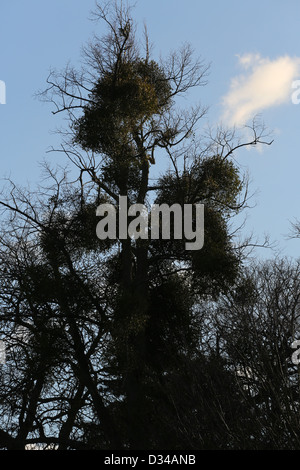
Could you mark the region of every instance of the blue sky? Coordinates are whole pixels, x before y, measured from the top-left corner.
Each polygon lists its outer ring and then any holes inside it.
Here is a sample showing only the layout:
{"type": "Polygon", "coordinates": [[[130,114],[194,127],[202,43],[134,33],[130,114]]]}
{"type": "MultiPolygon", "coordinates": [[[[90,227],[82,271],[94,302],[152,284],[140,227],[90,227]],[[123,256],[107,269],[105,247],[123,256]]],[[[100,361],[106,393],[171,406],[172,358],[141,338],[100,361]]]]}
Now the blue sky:
{"type": "MultiPolygon", "coordinates": [[[[190,42],[196,53],[211,65],[207,86],[200,89],[192,96],[210,108],[204,124],[215,126],[219,123],[240,125],[254,114],[259,113],[267,126],[273,133],[274,143],[260,151],[252,150],[239,152],[236,156],[242,167],[250,172],[252,192],[258,191],[253,201],[257,204],[249,213],[244,233],[252,231],[261,238],[267,232],[277,244],[281,254],[298,258],[300,251],[300,240],[289,241],[284,237],[290,230],[290,221],[300,217],[299,197],[300,151],[299,123],[300,119],[300,106],[292,103],[292,82],[300,78],[300,4],[299,0],[254,0],[247,2],[236,0],[211,0],[206,2],[197,0],[137,0],[134,15],[141,28],[145,20],[154,49],[154,56],[165,55],[185,42],[190,42]]],[[[46,157],[49,147],[59,145],[59,137],[52,132],[61,125],[61,117],[51,115],[52,107],[34,98],[34,94],[45,87],[47,76],[50,68],[62,69],[69,61],[75,65],[79,63],[81,47],[92,37],[94,31],[100,35],[104,27],[89,20],[90,12],[94,7],[94,0],[53,0],[49,2],[42,0],[1,0],[0,59],[0,79],[6,83],[6,105],[0,104],[0,159],[2,176],[9,176],[18,183],[34,185],[40,178],[40,162],[46,157]]],[[[258,250],[257,256],[269,257],[274,256],[273,252],[258,250]]],[[[61,156],[52,156],[53,162],[60,162],[61,156]]]]}

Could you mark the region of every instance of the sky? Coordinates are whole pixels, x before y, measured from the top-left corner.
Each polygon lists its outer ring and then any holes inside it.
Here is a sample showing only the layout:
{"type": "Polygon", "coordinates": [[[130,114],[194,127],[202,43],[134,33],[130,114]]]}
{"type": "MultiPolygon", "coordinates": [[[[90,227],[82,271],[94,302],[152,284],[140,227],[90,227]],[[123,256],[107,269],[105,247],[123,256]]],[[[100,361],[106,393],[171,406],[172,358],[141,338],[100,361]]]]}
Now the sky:
{"type": "MultiPolygon", "coordinates": [[[[235,157],[242,170],[248,172],[251,180],[250,189],[255,195],[251,202],[255,206],[248,211],[244,231],[245,235],[251,232],[261,240],[267,233],[277,248],[273,251],[262,249],[254,251],[256,257],[269,258],[278,255],[298,258],[300,253],[300,240],[288,240],[292,222],[300,216],[299,198],[300,150],[299,124],[300,120],[300,63],[300,0],[254,0],[247,2],[236,0],[151,0],[137,0],[132,13],[141,31],[145,21],[155,57],[165,56],[185,43],[190,43],[196,56],[200,56],[210,67],[207,85],[193,91],[188,102],[199,101],[209,108],[202,125],[215,128],[219,125],[242,127],[258,114],[271,134],[272,145],[238,152],[235,157]]],[[[49,148],[60,146],[60,137],[54,130],[64,124],[62,115],[52,115],[53,106],[37,99],[35,95],[46,87],[46,80],[51,68],[62,69],[69,63],[79,67],[82,48],[96,33],[101,36],[105,31],[103,25],[89,20],[95,5],[94,0],[12,0],[1,0],[0,61],[0,151],[1,178],[9,177],[18,184],[34,186],[41,178],[41,162],[46,159],[54,163],[67,163],[60,154],[48,154],[49,148]],[[5,105],[3,97],[5,83],[5,105]]]]}

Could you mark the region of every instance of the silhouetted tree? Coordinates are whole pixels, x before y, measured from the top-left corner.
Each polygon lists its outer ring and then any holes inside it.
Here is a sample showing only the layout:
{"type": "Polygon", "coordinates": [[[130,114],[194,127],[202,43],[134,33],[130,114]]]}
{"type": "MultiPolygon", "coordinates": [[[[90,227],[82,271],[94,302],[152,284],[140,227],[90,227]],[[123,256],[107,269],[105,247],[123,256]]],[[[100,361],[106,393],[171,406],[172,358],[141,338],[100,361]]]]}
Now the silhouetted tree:
{"type": "Polygon", "coordinates": [[[244,444],[245,448],[268,449],[299,449],[299,375],[298,366],[292,362],[292,345],[294,340],[298,339],[299,317],[299,295],[300,291],[299,272],[299,261],[292,261],[284,259],[277,260],[258,263],[245,270],[235,286],[218,305],[215,314],[216,335],[218,339],[219,354],[226,359],[227,367],[236,374],[245,405],[250,412],[251,420],[243,427],[249,438],[244,444]]]}
{"type": "Polygon", "coordinates": [[[230,219],[244,208],[247,198],[247,184],[232,157],[242,146],[264,143],[263,128],[253,124],[253,138],[243,143],[236,141],[233,133],[221,130],[206,143],[197,138],[197,125],[206,112],[200,105],[184,111],[178,107],[178,99],[193,88],[204,85],[208,68],[203,62],[194,59],[190,46],[185,45],[160,63],[151,57],[148,37],[145,33],[144,53],[129,9],[108,3],[105,7],[98,5],[94,15],[106,24],[108,31],[104,37],[98,38],[85,49],[85,65],[79,73],[69,66],[63,73],[52,72],[48,79],[49,86],[42,96],[56,105],[54,113],[67,112],[70,126],[60,151],[68,157],[78,171],[78,182],[69,183],[66,177],[48,168],[49,186],[39,188],[36,195],[12,186],[1,204],[7,215],[2,228],[0,256],[1,308],[1,332],[7,344],[7,363],[2,369],[0,441],[4,448],[24,448],[27,444],[54,445],[61,449],[176,448],[229,448],[239,441],[229,433],[231,421],[236,424],[240,391],[235,389],[236,374],[225,368],[224,358],[216,358],[199,346],[207,334],[207,326],[201,322],[201,302],[213,303],[233,286],[241,268],[241,253],[229,230],[230,219]],[[150,207],[151,202],[181,205],[203,203],[205,207],[205,242],[202,250],[185,250],[185,240],[162,240],[121,238],[100,240],[96,237],[96,208],[102,203],[112,203],[118,211],[119,196],[127,196],[129,205],[137,203],[150,207]],[[170,168],[153,182],[154,169],[160,164],[170,168]],[[212,395],[214,404],[207,406],[212,395]]]}

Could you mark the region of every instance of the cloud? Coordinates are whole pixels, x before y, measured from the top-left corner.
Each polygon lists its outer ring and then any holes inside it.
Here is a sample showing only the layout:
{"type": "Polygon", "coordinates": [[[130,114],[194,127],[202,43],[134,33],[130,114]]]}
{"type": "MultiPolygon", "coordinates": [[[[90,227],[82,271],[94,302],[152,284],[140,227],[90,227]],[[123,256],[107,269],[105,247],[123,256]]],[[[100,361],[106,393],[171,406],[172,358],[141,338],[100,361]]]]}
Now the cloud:
{"type": "Polygon", "coordinates": [[[263,58],[258,54],[245,54],[238,57],[240,66],[244,71],[244,73],[233,78],[228,93],[223,97],[222,102],[224,111],[222,117],[223,124],[230,126],[237,125],[244,125],[248,120],[264,110],[288,102],[291,98],[291,92],[292,82],[300,76],[300,57],[295,57],[283,56],[273,60],[267,58],[263,58]]]}

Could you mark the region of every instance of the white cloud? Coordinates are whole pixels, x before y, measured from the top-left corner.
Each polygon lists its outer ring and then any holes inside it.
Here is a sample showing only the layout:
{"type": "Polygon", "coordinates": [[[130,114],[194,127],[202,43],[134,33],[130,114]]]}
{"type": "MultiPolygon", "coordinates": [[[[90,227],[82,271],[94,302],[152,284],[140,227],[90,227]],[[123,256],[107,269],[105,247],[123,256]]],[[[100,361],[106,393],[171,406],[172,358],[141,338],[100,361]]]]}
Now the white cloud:
{"type": "Polygon", "coordinates": [[[291,98],[292,88],[292,83],[295,79],[300,78],[300,57],[295,57],[283,56],[273,60],[267,58],[263,58],[258,54],[245,54],[238,57],[240,66],[245,72],[241,75],[234,77],[231,82],[230,89],[227,94],[223,97],[222,103],[224,110],[222,118],[223,123],[229,126],[245,124],[249,119],[266,109],[275,106],[288,102],[291,98]]]}

